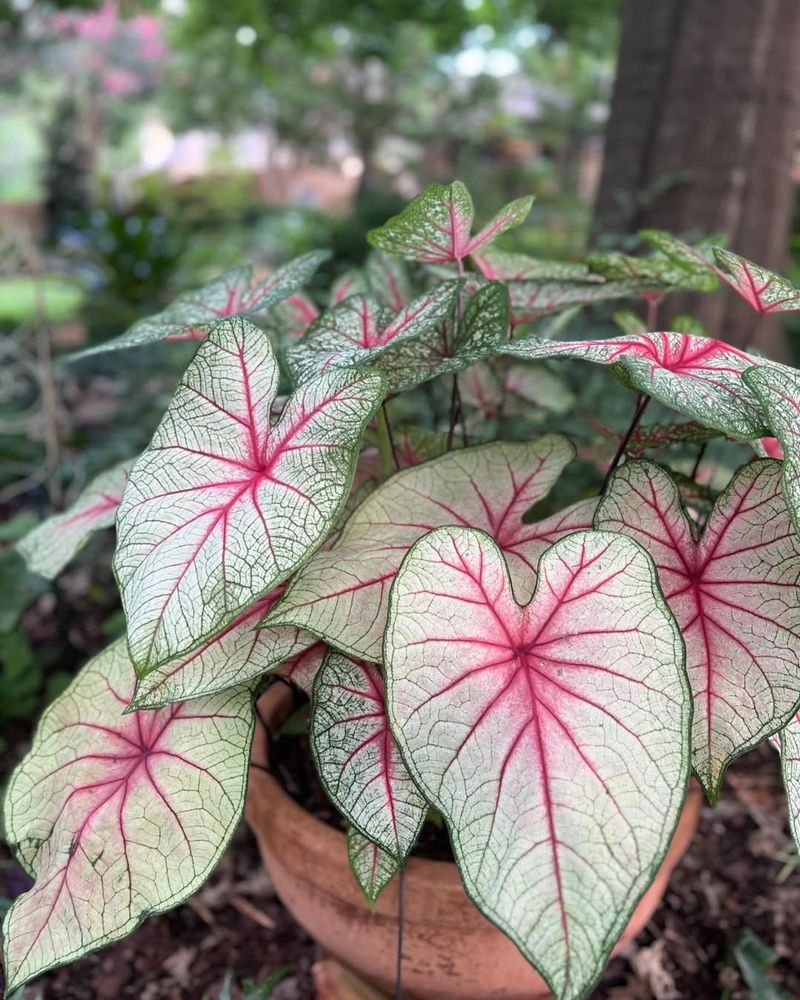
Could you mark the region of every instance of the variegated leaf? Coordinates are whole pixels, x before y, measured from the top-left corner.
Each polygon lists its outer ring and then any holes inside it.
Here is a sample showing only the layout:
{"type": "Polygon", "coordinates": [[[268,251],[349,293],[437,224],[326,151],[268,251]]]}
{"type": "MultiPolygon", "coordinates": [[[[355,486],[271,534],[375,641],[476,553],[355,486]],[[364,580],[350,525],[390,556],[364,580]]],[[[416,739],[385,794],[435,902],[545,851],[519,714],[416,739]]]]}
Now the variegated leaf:
{"type": "Polygon", "coordinates": [[[718,281],[715,268],[700,255],[671,235],[658,230],[643,230],[640,234],[655,246],[660,253],[648,256],[632,256],[616,251],[603,251],[590,254],[585,260],[591,270],[610,280],[637,280],[655,291],[681,288],[711,293],[717,286],[718,281]]]}
{"type": "MultiPolygon", "coordinates": [[[[290,681],[298,687],[311,699],[316,676],[328,651],[328,647],[322,642],[317,641],[306,649],[290,657],[272,671],[290,681]]],[[[267,627],[264,631],[271,631],[267,627]]]]}
{"type": "Polygon", "coordinates": [[[780,751],[783,781],[787,802],[787,807],[790,829],[796,845],[800,851],[800,716],[794,716],[780,732],[779,736],[776,740],[776,745],[780,751]]]}
{"type": "Polygon", "coordinates": [[[289,399],[278,422],[272,425],[270,411],[278,380],[278,368],[267,337],[245,321],[235,318],[217,326],[200,346],[150,444],[132,470],[119,511],[114,565],[127,618],[129,647],[137,669],[142,675],[199,647],[287,577],[324,541],[347,500],[363,430],[383,398],[385,383],[378,373],[334,372],[306,384],[289,399]]]}
{"type": "Polygon", "coordinates": [[[520,607],[514,594],[531,594],[532,573],[515,589],[502,551],[483,532],[447,526],[419,540],[404,561],[393,586],[385,646],[388,709],[394,733],[415,782],[447,821],[453,848],[467,891],[481,911],[507,934],[544,977],[559,1000],[585,998],[665,854],[683,804],[689,772],[688,734],[692,705],[683,668],[683,646],[675,622],[661,596],[651,559],[631,540],[608,532],[579,532],[559,541],[541,557],[533,601],[520,607]]]}
{"type": "Polygon", "coordinates": [[[133,709],[152,709],[188,699],[213,694],[254,679],[269,671],[283,672],[287,660],[302,656],[316,641],[313,635],[293,627],[257,628],[260,622],[281,596],[284,589],[282,585],[258,600],[211,638],[189,654],[168,662],[138,677],[134,697],[131,703],[133,709]]]}
{"type": "Polygon", "coordinates": [[[666,472],[650,462],[628,461],[614,475],[596,514],[596,527],[628,534],[647,549],[657,566],[663,592],[683,634],[687,652],[687,668],[694,699],[692,763],[710,801],[716,801],[724,771],[729,762],[776,730],[791,717],[800,701],[800,539],[795,535],[779,488],[780,465],[772,460],[757,460],[742,468],[714,505],[699,542],[681,504],[679,490],[666,472]]]}
{"type": "Polygon", "coordinates": [[[315,681],[313,693],[310,741],[318,772],[329,798],[351,826],[402,862],[415,844],[427,812],[426,802],[408,774],[389,728],[385,707],[383,679],[376,666],[331,652],[326,657],[315,681]]]}
{"type": "Polygon", "coordinates": [[[4,923],[6,986],[9,992],[48,969],[126,936],[149,914],[162,912],[189,897],[207,878],[236,828],[243,806],[253,726],[252,695],[246,687],[150,713],[122,714],[133,692],[135,673],[121,640],[92,660],[43,716],[30,751],[13,775],[3,805],[7,835],[21,862],[36,880],[31,890],[15,900],[4,923]]]}
{"type": "Polygon", "coordinates": [[[495,238],[503,233],[524,223],[530,213],[534,200],[534,196],[525,196],[513,200],[507,204],[469,242],[467,251],[470,255],[491,243],[495,238]]]}
{"type": "Polygon", "coordinates": [[[745,299],[754,310],[762,314],[778,312],[800,310],[800,290],[785,278],[742,257],[719,247],[714,247],[714,254],[721,268],[718,272],[735,291],[745,299]]]}
{"type": "Polygon", "coordinates": [[[137,322],[120,336],[72,355],[75,359],[107,351],[137,346],[166,339],[188,338],[199,339],[205,336],[208,329],[223,318],[241,315],[261,315],[295,292],[311,278],[319,266],[330,254],[326,251],[314,251],[297,258],[267,277],[263,282],[253,285],[251,268],[247,266],[235,268],[199,289],[180,296],[163,312],[137,322]]]}
{"type": "Polygon", "coordinates": [[[30,570],[49,579],[54,579],[89,539],[94,532],[113,525],[133,461],[126,460],[93,478],[66,512],[49,517],[20,540],[16,547],[25,560],[30,570]]]}
{"type": "Polygon", "coordinates": [[[330,305],[335,306],[343,302],[348,298],[356,294],[364,294],[366,291],[366,283],[363,274],[359,271],[355,270],[351,270],[340,276],[334,283],[331,290],[330,299],[330,305]]]}
{"type": "Polygon", "coordinates": [[[797,531],[800,536],[800,372],[782,366],[770,365],[751,368],[743,376],[745,383],[758,399],[766,415],[769,427],[777,440],[765,438],[762,443],[766,453],[783,459],[782,483],[785,499],[797,531]],[[780,454],[776,448],[775,444],[780,444],[780,454]]]}
{"type": "Polygon", "coordinates": [[[675,284],[681,287],[706,292],[713,292],[718,286],[718,270],[709,258],[713,250],[707,242],[694,246],[688,244],[667,231],[656,229],[642,229],[638,235],[647,240],[676,271],[677,280],[675,284]]]}
{"type": "Polygon", "coordinates": [[[270,319],[272,327],[277,330],[279,336],[293,340],[300,339],[319,316],[319,310],[311,298],[303,292],[296,292],[275,306],[271,312],[270,319]]]}
{"type": "Polygon", "coordinates": [[[498,345],[506,341],[509,334],[509,309],[507,288],[499,282],[492,282],[477,289],[467,303],[461,323],[456,327],[447,321],[429,329],[417,338],[400,338],[373,352],[372,357],[381,370],[386,372],[394,389],[409,389],[439,376],[457,373],[496,353],[498,345]]]}
{"type": "Polygon", "coordinates": [[[376,300],[366,296],[356,295],[325,313],[315,322],[301,342],[287,351],[286,362],[298,384],[333,369],[377,366],[386,373],[393,391],[407,387],[408,379],[403,361],[406,356],[416,357],[416,345],[422,336],[443,324],[453,311],[460,286],[458,282],[446,282],[410,303],[400,314],[394,316],[376,300]]]}
{"type": "Polygon", "coordinates": [[[564,279],[559,281],[533,280],[516,281],[509,284],[512,315],[512,323],[515,327],[530,323],[540,318],[580,306],[638,296],[644,287],[639,279],[625,279],[596,282],[564,279]]]}
{"type": "Polygon", "coordinates": [[[370,906],[374,905],[380,893],[389,883],[401,867],[397,859],[351,827],[347,835],[347,847],[350,866],[356,880],[370,906]]]}
{"type": "Polygon", "coordinates": [[[742,373],[757,363],[758,359],[720,341],[683,334],[663,332],[609,339],[565,342],[546,341],[531,337],[516,341],[504,348],[503,353],[532,360],[563,357],[581,359],[607,366],[627,385],[651,396],[668,406],[706,425],[736,438],[748,440],[766,433],[765,421],[758,401],[742,379],[742,373]]]}
{"type": "Polygon", "coordinates": [[[530,280],[540,282],[583,281],[589,283],[603,283],[602,277],[591,273],[588,267],[585,263],[542,260],[519,253],[512,253],[489,247],[471,254],[472,260],[484,277],[490,280],[497,280],[509,282],[530,280]]]}
{"type": "Polygon", "coordinates": [[[394,313],[400,313],[412,299],[411,286],[406,266],[402,260],[396,257],[373,249],[367,257],[366,268],[366,277],[369,290],[380,302],[394,313]]]}
{"type": "Polygon", "coordinates": [[[516,412],[522,411],[525,404],[532,404],[557,414],[567,414],[575,402],[575,395],[562,377],[545,366],[523,362],[510,365],[505,374],[506,391],[520,401],[512,409],[516,412]]]}
{"type": "Polygon", "coordinates": [[[478,423],[484,419],[496,419],[502,417],[531,416],[531,405],[559,414],[568,413],[575,401],[575,395],[562,377],[541,364],[523,362],[508,364],[509,359],[495,359],[474,365],[460,376],[459,385],[462,401],[478,410],[476,417],[478,423]]]}
{"type": "Polygon", "coordinates": [[[347,654],[380,662],[390,585],[409,547],[425,533],[440,525],[455,524],[481,528],[492,534],[509,559],[512,575],[520,586],[533,579],[538,556],[562,534],[591,526],[596,501],[583,501],[550,519],[534,524],[522,523],[523,514],[546,495],[574,454],[572,445],[560,435],[547,435],[528,443],[496,442],[451,453],[397,474],[372,493],[348,521],[339,540],[329,551],[317,553],[291,583],[284,597],[265,622],[270,625],[291,624],[312,632],[347,654]]]}
{"type": "Polygon", "coordinates": [[[675,445],[702,445],[721,436],[721,432],[706,427],[694,421],[665,424],[650,424],[645,427],[639,427],[631,436],[626,450],[631,454],[636,455],[640,454],[647,450],[664,448],[675,445]]]}
{"type": "Polygon", "coordinates": [[[505,206],[491,222],[474,237],[471,236],[474,213],[472,200],[464,184],[458,181],[448,185],[433,184],[410,202],[400,214],[390,219],[382,226],[369,232],[368,241],[381,251],[428,264],[459,261],[509,229],[520,225],[529,214],[533,199],[529,197],[517,199],[505,206]]]}

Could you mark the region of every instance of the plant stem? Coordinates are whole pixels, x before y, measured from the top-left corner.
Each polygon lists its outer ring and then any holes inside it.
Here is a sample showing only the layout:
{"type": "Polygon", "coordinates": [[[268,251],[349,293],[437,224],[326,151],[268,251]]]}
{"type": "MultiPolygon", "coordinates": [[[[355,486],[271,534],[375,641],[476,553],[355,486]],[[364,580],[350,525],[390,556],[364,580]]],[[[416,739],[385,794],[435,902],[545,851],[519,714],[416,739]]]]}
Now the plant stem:
{"type": "Polygon", "coordinates": [[[654,297],[647,297],[647,316],[646,318],[647,328],[649,332],[655,332],[657,327],[660,300],[654,297]]]}
{"type": "Polygon", "coordinates": [[[402,981],[402,956],[404,929],[405,905],[405,863],[400,869],[399,875],[398,898],[398,925],[396,975],[394,1000],[403,1000],[402,981]]]}
{"type": "Polygon", "coordinates": [[[640,394],[638,398],[632,421],[622,439],[606,475],[600,491],[600,495],[604,492],[613,474],[625,453],[627,446],[641,419],[652,397],[648,396],[644,394],[640,394]]]}
{"type": "MultiPolygon", "coordinates": [[[[457,374],[453,374],[453,385],[451,397],[450,418],[446,448],[448,452],[452,450],[456,423],[460,419],[462,430],[462,438],[464,446],[467,447],[467,434],[463,409],[461,400],[457,374]]],[[[462,321],[462,295],[460,289],[456,300],[454,342],[458,335],[462,321]]],[[[463,278],[465,273],[463,260],[459,258],[456,263],[459,278],[463,278]]]]}
{"type": "Polygon", "coordinates": [[[377,443],[380,457],[382,476],[384,480],[389,478],[397,468],[397,462],[384,402],[376,415],[377,443]]]}
{"type": "Polygon", "coordinates": [[[691,478],[695,480],[701,463],[706,451],[708,442],[704,442],[700,448],[691,473],[691,478]]]}
{"type": "Polygon", "coordinates": [[[460,396],[457,375],[453,374],[453,383],[451,396],[449,424],[446,446],[448,452],[452,450],[455,429],[460,401],[460,396]]]}

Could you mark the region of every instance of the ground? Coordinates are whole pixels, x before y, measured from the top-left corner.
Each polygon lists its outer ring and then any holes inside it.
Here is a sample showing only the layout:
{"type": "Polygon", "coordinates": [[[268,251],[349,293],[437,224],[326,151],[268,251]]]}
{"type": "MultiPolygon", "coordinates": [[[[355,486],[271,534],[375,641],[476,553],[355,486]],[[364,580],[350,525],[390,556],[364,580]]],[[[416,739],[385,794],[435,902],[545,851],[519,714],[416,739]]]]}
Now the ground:
{"type": "MultiPolygon", "coordinates": [[[[791,858],[777,754],[766,745],[732,766],[718,807],[704,810],[692,847],[674,873],[666,897],[647,929],[623,955],[612,962],[591,1000],[774,1000],[800,997],[800,966],[796,945],[800,931],[800,868],[787,874],[787,858],[791,858]],[[747,930],[777,951],[778,959],[771,973],[786,993],[772,992],[769,983],[752,993],[744,982],[733,951],[747,930]]],[[[280,904],[261,865],[250,832],[242,826],[209,885],[187,903],[171,913],[150,919],[127,940],[45,977],[43,1000],[218,1000],[227,969],[239,980],[260,980],[284,966],[292,967],[270,995],[273,1000],[311,1000],[314,995],[310,968],[320,957],[316,948],[280,904]]],[[[231,1000],[241,997],[234,987],[231,1000]]]]}

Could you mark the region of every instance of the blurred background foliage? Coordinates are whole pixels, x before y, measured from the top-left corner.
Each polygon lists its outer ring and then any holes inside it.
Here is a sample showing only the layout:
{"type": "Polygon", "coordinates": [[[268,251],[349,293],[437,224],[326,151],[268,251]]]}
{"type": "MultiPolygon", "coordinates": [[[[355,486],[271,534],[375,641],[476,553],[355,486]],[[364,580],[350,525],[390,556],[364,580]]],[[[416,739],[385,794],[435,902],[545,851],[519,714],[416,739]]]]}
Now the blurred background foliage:
{"type": "MultiPolygon", "coordinates": [[[[68,504],[94,474],[145,446],[193,347],[174,343],[64,366],[59,356],[113,335],[229,266],[250,261],[264,271],[308,250],[325,247],[334,251],[310,290],[320,306],[331,280],[365,260],[365,234],[431,181],[464,180],[474,197],[479,223],[515,195],[537,195],[529,222],[505,237],[504,248],[555,259],[578,260],[590,245],[638,250],[636,230],[651,223],[696,237],[721,231],[733,248],[779,270],[786,261],[800,275],[800,216],[793,214],[800,26],[797,0],[779,0],[763,9],[745,0],[460,0],[117,0],[113,3],[0,0],[0,707],[0,735],[31,715],[83,660],[123,628],[110,564],[111,533],[96,538],[53,585],[28,574],[11,546],[39,518],[68,504]],[[725,53],[756,41],[765,58],[727,65],[725,53]],[[778,207],[767,213],[760,190],[778,207]]],[[[629,417],[630,400],[621,392],[610,404],[606,375],[578,366],[536,387],[552,401],[538,411],[536,426],[576,434],[582,454],[562,501],[597,487],[597,465],[583,416],[596,413],[602,395],[604,424],[620,427],[629,417]]],[[[719,309],[702,320],[714,335],[758,341],[751,316],[741,337],[734,329],[735,316],[719,309]]],[[[596,310],[571,320],[569,334],[614,332],[611,316],[596,310]]],[[[778,355],[794,356],[781,328],[763,342],[778,355]]],[[[508,419],[505,436],[529,435],[531,426],[508,419]]]]}

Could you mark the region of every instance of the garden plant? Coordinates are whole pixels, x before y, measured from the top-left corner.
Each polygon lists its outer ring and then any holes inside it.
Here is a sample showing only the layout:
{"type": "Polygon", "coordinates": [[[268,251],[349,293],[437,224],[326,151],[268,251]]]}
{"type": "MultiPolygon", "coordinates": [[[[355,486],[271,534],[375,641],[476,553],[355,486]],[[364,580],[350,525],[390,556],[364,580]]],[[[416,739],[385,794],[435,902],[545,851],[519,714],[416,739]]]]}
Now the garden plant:
{"type": "Polygon", "coordinates": [[[243,810],[258,695],[279,677],[310,697],[309,743],[323,787],[347,824],[352,872],[371,901],[401,868],[429,815],[443,818],[466,891],[478,909],[514,942],[560,1000],[586,997],[666,853],[693,773],[713,805],[730,761],[771,736],[779,743],[793,832],[800,831],[800,371],[704,336],[686,318],[658,333],[660,303],[675,289],[712,292],[722,280],[761,313],[800,309],[800,289],[732,253],[649,230],[647,254],[597,253],[580,263],[542,262],[494,247],[494,239],[526,220],[532,199],[514,200],[473,236],[473,204],[463,184],[431,186],[368,238],[373,247],[364,269],[338,278],[325,305],[304,290],[325,254],[309,253],[256,283],[249,268],[237,268],[92,351],[123,352],[159,339],[196,338],[199,346],[145,452],[92,481],[71,509],[41,524],[18,545],[32,569],[54,578],[94,530],[116,524],[115,573],[127,622],[127,633],[90,661],[42,717],[30,750],[12,776],[3,806],[7,839],[35,883],[9,910],[4,927],[7,989],[126,935],[146,916],[173,907],[198,889],[226,848],[243,810]],[[646,321],[627,309],[616,314],[622,335],[567,339],[578,309],[617,300],[643,304],[646,321]],[[596,431],[612,404],[632,418],[624,435],[596,431]],[[595,393],[582,415],[573,390],[595,393]]]}

